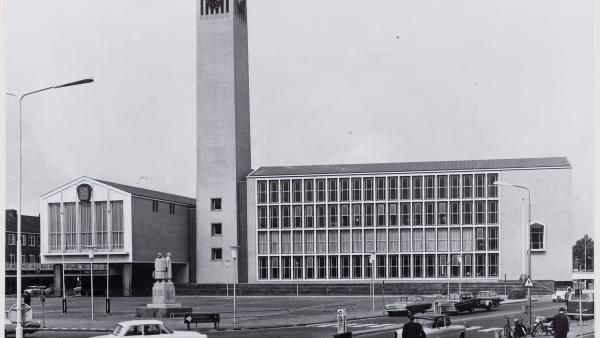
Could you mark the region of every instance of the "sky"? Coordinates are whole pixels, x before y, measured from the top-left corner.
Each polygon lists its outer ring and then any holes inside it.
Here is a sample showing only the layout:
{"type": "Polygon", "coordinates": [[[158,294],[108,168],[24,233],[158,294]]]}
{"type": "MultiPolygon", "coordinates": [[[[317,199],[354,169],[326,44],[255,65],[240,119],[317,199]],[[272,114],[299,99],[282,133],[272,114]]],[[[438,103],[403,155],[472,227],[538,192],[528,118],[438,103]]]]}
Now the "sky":
{"type": "MultiPolygon", "coordinates": [[[[567,156],[573,167],[573,240],[592,231],[593,134],[592,117],[592,36],[591,1],[521,0],[414,0],[342,0],[316,1],[248,0],[252,166],[454,160],[527,157],[567,156]]],[[[85,176],[195,197],[195,158],[196,0],[137,0],[6,0],[6,90],[21,93],[85,76],[94,76],[94,84],[44,92],[27,97],[23,103],[23,214],[39,214],[39,196],[71,180],[85,176]]],[[[8,129],[7,134],[8,208],[16,208],[16,119],[19,102],[7,96],[8,129]]]]}

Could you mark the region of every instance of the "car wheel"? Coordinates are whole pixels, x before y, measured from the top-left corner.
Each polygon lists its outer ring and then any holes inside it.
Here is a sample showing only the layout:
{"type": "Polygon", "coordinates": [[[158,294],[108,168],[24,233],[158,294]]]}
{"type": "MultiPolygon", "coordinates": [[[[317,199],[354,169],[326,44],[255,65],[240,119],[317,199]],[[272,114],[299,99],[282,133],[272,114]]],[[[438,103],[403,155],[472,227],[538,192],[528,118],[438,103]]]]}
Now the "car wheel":
{"type": "Polygon", "coordinates": [[[461,332],[458,337],[461,338],[465,338],[465,333],[463,332],[461,332]]]}
{"type": "Polygon", "coordinates": [[[555,303],[556,301],[556,299],[553,299],[552,302],[555,303]]]}

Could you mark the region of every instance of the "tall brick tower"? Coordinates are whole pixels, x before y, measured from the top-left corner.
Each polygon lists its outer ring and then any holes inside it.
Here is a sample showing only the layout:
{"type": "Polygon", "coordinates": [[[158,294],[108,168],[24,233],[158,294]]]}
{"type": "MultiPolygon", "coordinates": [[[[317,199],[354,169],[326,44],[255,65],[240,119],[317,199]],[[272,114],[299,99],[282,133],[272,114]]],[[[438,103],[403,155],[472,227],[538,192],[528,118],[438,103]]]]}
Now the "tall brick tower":
{"type": "Polygon", "coordinates": [[[196,261],[191,270],[198,283],[223,283],[228,279],[233,282],[234,266],[231,260],[233,246],[239,246],[237,265],[239,282],[244,282],[247,276],[246,269],[245,223],[246,217],[245,177],[251,169],[247,27],[246,0],[198,0],[197,13],[197,183],[196,261]]]}

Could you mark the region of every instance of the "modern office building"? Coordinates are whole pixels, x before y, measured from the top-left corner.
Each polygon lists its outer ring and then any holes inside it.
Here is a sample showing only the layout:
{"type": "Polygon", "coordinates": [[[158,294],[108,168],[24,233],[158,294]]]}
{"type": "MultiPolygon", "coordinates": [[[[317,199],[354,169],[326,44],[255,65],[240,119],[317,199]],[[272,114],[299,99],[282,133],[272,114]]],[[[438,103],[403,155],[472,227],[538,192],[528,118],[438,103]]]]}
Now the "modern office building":
{"type": "Polygon", "coordinates": [[[174,282],[189,282],[190,271],[195,268],[195,244],[193,240],[195,228],[195,199],[86,177],[82,177],[40,196],[41,245],[42,263],[54,265],[56,289],[61,290],[61,272],[64,263],[67,290],[77,285],[78,277],[84,288],[89,287],[89,278],[81,278],[90,274],[89,264],[93,262],[95,271],[94,288],[105,289],[107,269],[110,276],[110,288],[118,294],[129,295],[136,293],[147,294],[153,283],[152,273],[157,253],[172,253],[174,282]]]}
{"type": "Polygon", "coordinates": [[[322,282],[360,282],[374,278],[395,281],[438,280],[452,278],[475,281],[515,280],[525,273],[525,237],[530,238],[532,251],[532,278],[539,280],[571,280],[570,242],[563,239],[571,224],[571,166],[566,158],[533,158],[486,160],[373,164],[261,167],[247,177],[248,197],[248,269],[248,282],[280,282],[300,280],[322,282]],[[524,188],[493,185],[497,180],[528,188],[531,193],[531,218],[533,224],[527,232],[528,194],[524,188]]]}

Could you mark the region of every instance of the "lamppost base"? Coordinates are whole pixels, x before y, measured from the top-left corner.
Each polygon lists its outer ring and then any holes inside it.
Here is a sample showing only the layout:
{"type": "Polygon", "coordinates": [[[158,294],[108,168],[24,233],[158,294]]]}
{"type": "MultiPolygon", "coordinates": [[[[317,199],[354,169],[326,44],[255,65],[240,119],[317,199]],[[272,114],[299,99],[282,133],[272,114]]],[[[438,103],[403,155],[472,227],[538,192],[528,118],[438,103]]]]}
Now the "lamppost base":
{"type": "Polygon", "coordinates": [[[62,313],[67,313],[67,302],[66,298],[63,298],[62,301],[62,313]]]}

